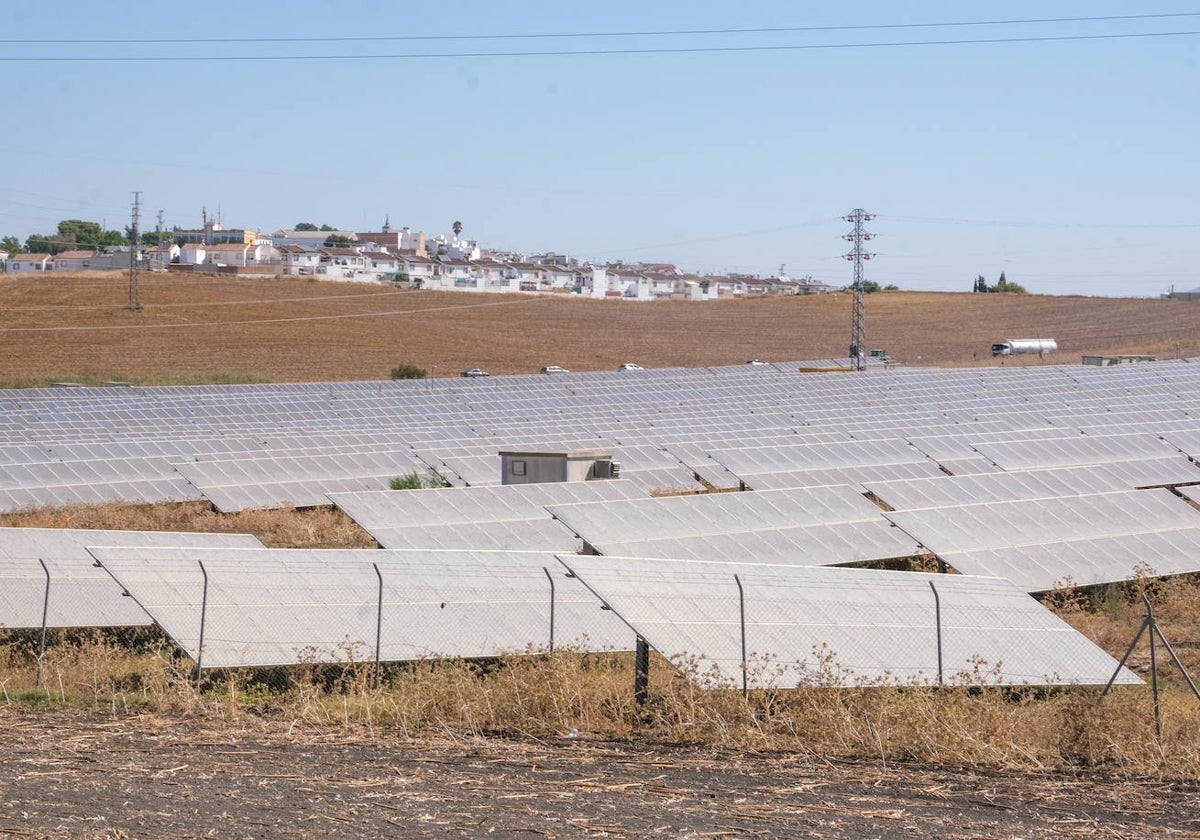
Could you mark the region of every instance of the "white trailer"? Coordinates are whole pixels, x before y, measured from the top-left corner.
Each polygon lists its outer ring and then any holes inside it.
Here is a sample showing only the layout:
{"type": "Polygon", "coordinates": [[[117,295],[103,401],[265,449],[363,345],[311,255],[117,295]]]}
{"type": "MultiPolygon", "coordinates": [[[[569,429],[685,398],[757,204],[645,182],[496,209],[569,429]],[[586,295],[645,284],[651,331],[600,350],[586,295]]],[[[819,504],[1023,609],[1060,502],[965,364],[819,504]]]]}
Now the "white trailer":
{"type": "Polygon", "coordinates": [[[1041,355],[1058,350],[1056,341],[1052,339],[1009,339],[1001,343],[992,344],[992,356],[1005,356],[1021,354],[1035,354],[1041,355]]]}

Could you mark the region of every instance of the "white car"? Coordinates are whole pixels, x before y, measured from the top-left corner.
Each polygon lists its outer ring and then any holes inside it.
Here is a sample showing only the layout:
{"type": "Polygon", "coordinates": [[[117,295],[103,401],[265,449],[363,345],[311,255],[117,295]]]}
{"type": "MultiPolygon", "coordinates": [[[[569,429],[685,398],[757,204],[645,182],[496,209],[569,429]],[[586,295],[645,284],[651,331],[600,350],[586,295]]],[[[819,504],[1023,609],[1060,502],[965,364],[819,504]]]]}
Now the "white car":
{"type": "Polygon", "coordinates": [[[484,377],[491,376],[487,371],[477,368],[473,368],[462,371],[460,375],[467,378],[484,377]]]}
{"type": "Polygon", "coordinates": [[[541,368],[541,373],[546,374],[552,374],[569,373],[570,371],[558,365],[549,365],[541,368]]]}
{"type": "Polygon", "coordinates": [[[629,371],[637,371],[644,370],[644,367],[635,363],[623,363],[616,369],[620,372],[629,371]]]}
{"type": "Polygon", "coordinates": [[[745,365],[756,366],[766,366],[768,363],[758,359],[751,359],[746,362],[745,365]]]}

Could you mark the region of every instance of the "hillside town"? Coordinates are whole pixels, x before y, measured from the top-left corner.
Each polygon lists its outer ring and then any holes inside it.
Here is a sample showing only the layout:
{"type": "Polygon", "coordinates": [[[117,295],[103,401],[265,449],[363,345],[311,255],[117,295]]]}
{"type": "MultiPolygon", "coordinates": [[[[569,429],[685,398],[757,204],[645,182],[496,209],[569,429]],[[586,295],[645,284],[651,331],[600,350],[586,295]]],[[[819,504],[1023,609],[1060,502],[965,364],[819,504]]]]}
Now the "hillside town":
{"type": "Polygon", "coordinates": [[[461,237],[462,223],[455,222],[450,233],[429,237],[408,227],[393,228],[387,219],[378,231],[350,231],[303,223],[268,234],[245,228],[227,228],[205,214],[202,228],[163,231],[156,242],[135,250],[127,245],[61,250],[56,253],[0,252],[5,271],[16,273],[130,269],[134,258],[139,269],[257,277],[306,277],[319,280],[373,282],[429,290],[504,293],[555,293],[640,300],[668,298],[698,300],[749,296],[815,294],[839,289],[808,277],[788,277],[782,268],[772,277],[743,274],[692,274],[669,263],[613,262],[599,265],[551,252],[530,255],[482,248],[474,241],[461,237]]]}

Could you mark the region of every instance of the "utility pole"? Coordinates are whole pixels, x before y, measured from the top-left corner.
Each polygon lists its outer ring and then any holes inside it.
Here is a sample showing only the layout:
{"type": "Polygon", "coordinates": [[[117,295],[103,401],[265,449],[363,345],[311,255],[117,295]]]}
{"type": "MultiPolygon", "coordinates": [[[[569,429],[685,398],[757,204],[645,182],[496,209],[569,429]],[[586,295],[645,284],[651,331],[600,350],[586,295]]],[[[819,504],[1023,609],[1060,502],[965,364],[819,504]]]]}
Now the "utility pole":
{"type": "Polygon", "coordinates": [[[157,213],[156,236],[156,245],[159,246],[162,244],[162,236],[164,212],[161,208],[157,213]]]}
{"type": "Polygon", "coordinates": [[[134,311],[139,311],[143,309],[138,296],[138,254],[140,242],[139,224],[140,220],[140,192],[135,191],[132,209],[131,242],[131,260],[129,282],[129,303],[127,308],[134,311]]]}
{"type": "Polygon", "coordinates": [[[854,370],[860,371],[864,369],[865,321],[865,312],[863,286],[863,261],[870,259],[876,255],[863,251],[863,242],[872,239],[875,235],[863,230],[863,223],[874,219],[873,215],[861,209],[856,209],[842,219],[855,224],[852,233],[844,234],[842,238],[852,243],[852,251],[843,257],[854,262],[852,329],[850,355],[854,370]]]}

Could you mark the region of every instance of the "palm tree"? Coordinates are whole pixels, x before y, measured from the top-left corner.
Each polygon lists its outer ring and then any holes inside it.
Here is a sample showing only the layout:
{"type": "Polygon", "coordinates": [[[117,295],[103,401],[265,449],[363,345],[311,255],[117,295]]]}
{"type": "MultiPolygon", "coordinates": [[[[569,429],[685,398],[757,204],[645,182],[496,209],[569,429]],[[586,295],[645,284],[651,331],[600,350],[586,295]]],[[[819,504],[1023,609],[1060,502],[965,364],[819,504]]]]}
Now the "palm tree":
{"type": "Polygon", "coordinates": [[[455,236],[458,237],[461,233],[463,226],[462,222],[458,220],[455,220],[452,225],[452,229],[455,236]]]}

